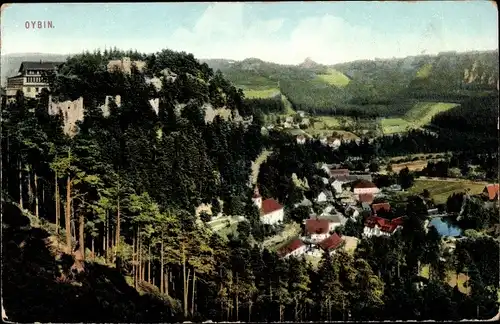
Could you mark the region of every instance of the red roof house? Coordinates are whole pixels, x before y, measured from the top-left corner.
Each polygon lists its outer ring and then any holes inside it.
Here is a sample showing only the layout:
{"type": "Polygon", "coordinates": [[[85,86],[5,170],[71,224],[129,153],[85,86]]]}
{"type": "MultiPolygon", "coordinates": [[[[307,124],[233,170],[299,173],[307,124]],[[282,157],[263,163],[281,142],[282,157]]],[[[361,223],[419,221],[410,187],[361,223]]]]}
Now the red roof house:
{"type": "Polygon", "coordinates": [[[260,210],[261,211],[261,215],[266,215],[278,210],[283,209],[283,206],[280,204],[275,200],[271,198],[267,199],[262,201],[262,206],[260,210]]]}
{"type": "Polygon", "coordinates": [[[327,251],[335,250],[336,249],[340,247],[344,242],[344,240],[336,233],[335,233],[322,241],[318,244],[321,248],[327,251]]]}
{"type": "Polygon", "coordinates": [[[372,182],[367,180],[361,179],[354,182],[353,187],[355,189],[376,188],[377,188],[375,184],[372,182]]]}
{"type": "Polygon", "coordinates": [[[484,187],[483,194],[487,196],[489,200],[494,200],[498,199],[499,188],[499,184],[490,184],[484,187]]]}
{"type": "Polygon", "coordinates": [[[284,257],[299,249],[300,248],[305,247],[305,245],[300,239],[296,239],[294,240],[285,246],[278,250],[278,254],[280,257],[284,257]]]}
{"type": "Polygon", "coordinates": [[[401,217],[390,220],[383,218],[375,216],[371,216],[366,219],[365,223],[365,227],[373,228],[377,226],[378,227],[379,227],[381,231],[388,233],[393,233],[396,229],[398,226],[402,226],[403,224],[403,218],[401,217]]]}
{"type": "Polygon", "coordinates": [[[315,234],[325,234],[329,232],[330,226],[330,221],[326,219],[307,219],[305,225],[306,234],[310,235],[315,234]]]}

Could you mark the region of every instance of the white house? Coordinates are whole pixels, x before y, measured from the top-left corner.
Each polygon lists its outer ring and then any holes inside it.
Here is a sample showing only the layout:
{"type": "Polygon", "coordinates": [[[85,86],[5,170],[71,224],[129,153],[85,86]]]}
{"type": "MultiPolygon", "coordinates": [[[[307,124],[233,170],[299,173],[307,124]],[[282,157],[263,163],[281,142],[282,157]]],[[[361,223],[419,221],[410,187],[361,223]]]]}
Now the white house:
{"type": "Polygon", "coordinates": [[[305,112],[303,111],[297,111],[297,114],[301,117],[305,117],[305,112]]]}
{"type": "Polygon", "coordinates": [[[292,128],[292,124],[288,122],[284,122],[283,125],[284,128],[292,128]]]}
{"type": "Polygon", "coordinates": [[[365,226],[363,231],[363,235],[367,237],[376,236],[390,236],[398,229],[402,228],[403,222],[402,216],[398,218],[390,220],[375,216],[369,216],[365,222],[365,226]]]}
{"type": "Polygon", "coordinates": [[[309,238],[313,242],[319,242],[325,239],[330,236],[330,232],[333,232],[336,227],[340,225],[340,223],[335,223],[330,221],[326,219],[307,219],[305,222],[305,238],[309,238]]]}
{"type": "Polygon", "coordinates": [[[285,121],[291,124],[292,124],[294,120],[293,117],[286,117],[285,121]]]}
{"type": "Polygon", "coordinates": [[[259,208],[261,217],[261,223],[271,225],[283,222],[284,214],[284,210],[282,205],[281,205],[275,200],[271,198],[263,200],[261,195],[259,193],[258,188],[255,188],[254,194],[252,198],[255,205],[259,208]]]}
{"type": "Polygon", "coordinates": [[[316,201],[316,202],[320,203],[322,202],[326,202],[327,200],[327,196],[325,192],[322,192],[317,196],[316,201]]]}
{"type": "Polygon", "coordinates": [[[310,122],[309,118],[303,118],[301,122],[299,123],[306,126],[307,126],[311,123],[310,122]]]}
{"type": "Polygon", "coordinates": [[[282,257],[283,258],[287,258],[291,256],[297,257],[306,253],[307,246],[299,239],[294,239],[294,240],[282,248],[278,251],[278,255],[282,257]]]}
{"type": "Polygon", "coordinates": [[[323,145],[327,145],[328,142],[326,137],[322,137],[319,139],[321,144],[323,145]]]}

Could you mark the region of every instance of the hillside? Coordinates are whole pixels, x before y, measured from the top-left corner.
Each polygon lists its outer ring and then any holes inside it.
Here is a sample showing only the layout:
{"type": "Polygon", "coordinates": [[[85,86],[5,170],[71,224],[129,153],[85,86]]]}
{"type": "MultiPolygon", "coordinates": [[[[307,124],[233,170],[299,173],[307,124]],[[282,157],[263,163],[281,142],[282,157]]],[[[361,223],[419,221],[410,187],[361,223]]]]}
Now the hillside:
{"type": "Polygon", "coordinates": [[[220,68],[224,75],[238,87],[248,92],[251,97],[261,96],[265,97],[279,89],[293,104],[295,109],[304,110],[318,114],[330,114],[375,117],[393,117],[402,116],[407,113],[396,106],[409,106],[404,102],[414,99],[426,101],[459,102],[468,97],[495,90],[498,80],[498,51],[464,53],[448,52],[433,56],[429,55],[416,56],[399,59],[366,60],[343,63],[328,67],[316,63],[309,59],[296,66],[281,65],[256,59],[248,59],[240,62],[228,63],[205,61],[211,66],[220,68]]]}

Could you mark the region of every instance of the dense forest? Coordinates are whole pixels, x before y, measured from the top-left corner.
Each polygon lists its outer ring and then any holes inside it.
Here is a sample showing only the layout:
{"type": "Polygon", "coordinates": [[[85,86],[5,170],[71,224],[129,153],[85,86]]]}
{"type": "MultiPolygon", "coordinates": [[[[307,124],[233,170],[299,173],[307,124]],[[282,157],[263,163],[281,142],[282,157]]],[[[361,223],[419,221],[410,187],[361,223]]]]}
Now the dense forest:
{"type": "MultiPolygon", "coordinates": [[[[45,92],[36,100],[25,99],[21,93],[2,112],[2,206],[6,213],[3,240],[4,272],[3,301],[8,317],[15,321],[112,321],[241,320],[282,321],[365,319],[431,319],[490,318],[496,313],[498,279],[498,242],[487,236],[466,239],[449,258],[456,263],[440,262],[436,231],[424,232],[418,199],[410,205],[404,234],[392,238],[364,240],[354,256],[347,253],[325,254],[317,270],[301,259],[280,259],[275,252],[260,248],[260,243],[270,231],[260,222],[259,213],[251,201],[251,164],[264,148],[273,148],[278,153],[265,163],[258,181],[266,195],[271,195],[287,206],[302,195],[287,178],[293,171],[314,181],[313,163],[343,161],[349,156],[361,156],[365,162],[378,155],[469,149],[462,142],[449,149],[450,139],[423,132],[412,132],[407,135],[382,138],[374,142],[348,143],[335,153],[314,142],[299,148],[291,136],[274,132],[264,138],[257,118],[248,126],[217,117],[210,124],[204,121],[203,103],[251,114],[256,106],[261,111],[283,109],[277,102],[246,101],[241,93],[220,73],[199,62],[190,54],[166,50],[150,55],[136,54],[132,58],[145,60],[148,66],[143,73],[133,68],[130,75],[106,70],[108,60],[123,57],[126,53],[115,50],[71,56],[57,74],[49,76],[51,95],[61,100],[83,96],[86,113],[74,137],[62,131],[63,116],[48,115],[49,93],[45,92]],[[236,234],[224,239],[212,231],[195,212],[200,204],[212,205],[212,212],[245,216],[236,234]],[[471,274],[472,294],[466,295],[442,281],[447,268],[462,271],[464,267],[479,269],[471,274]],[[145,78],[157,75],[167,68],[178,76],[172,81],[164,80],[160,90],[147,83],[145,78]],[[99,106],[107,95],[121,95],[121,105],[111,104],[109,116],[104,116],[99,106]],[[424,288],[419,288],[419,263],[431,264],[431,276],[424,288]],[[148,102],[151,97],[161,99],[157,114],[148,102]],[[471,259],[478,247],[483,248],[485,258],[471,259]],[[60,257],[46,245],[50,238],[60,257]]],[[[469,145],[483,152],[492,146],[474,142],[469,145]]]]}

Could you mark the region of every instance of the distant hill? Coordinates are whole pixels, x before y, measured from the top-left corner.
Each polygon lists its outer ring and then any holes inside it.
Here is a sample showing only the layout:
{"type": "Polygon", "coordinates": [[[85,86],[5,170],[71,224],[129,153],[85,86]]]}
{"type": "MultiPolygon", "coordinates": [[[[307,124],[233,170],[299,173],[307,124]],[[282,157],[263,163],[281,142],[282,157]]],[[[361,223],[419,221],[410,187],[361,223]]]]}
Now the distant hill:
{"type": "Polygon", "coordinates": [[[1,55],[1,63],[0,67],[1,73],[1,82],[2,86],[6,85],[6,78],[16,75],[21,63],[24,61],[37,61],[41,60],[46,61],[66,61],[67,55],[56,54],[38,53],[16,53],[10,54],[1,55]]]}

